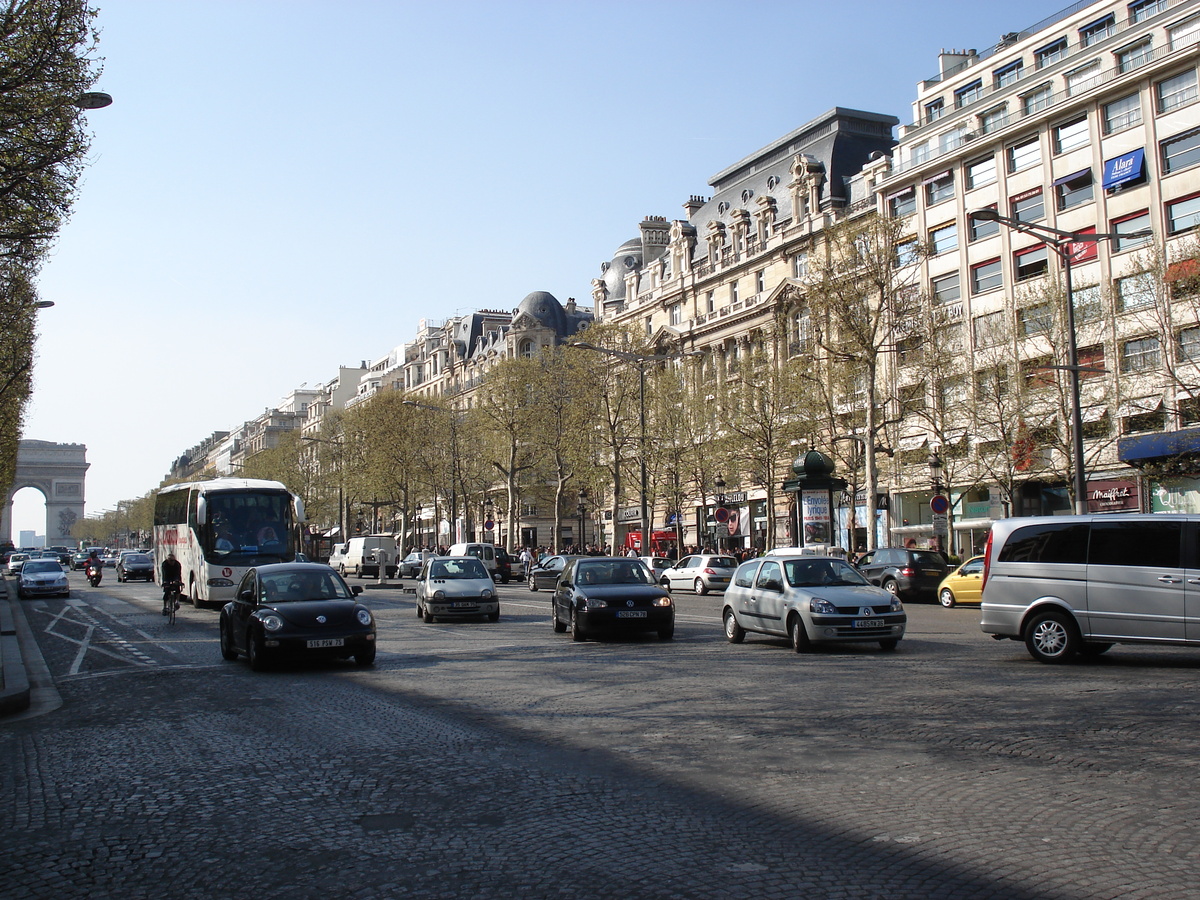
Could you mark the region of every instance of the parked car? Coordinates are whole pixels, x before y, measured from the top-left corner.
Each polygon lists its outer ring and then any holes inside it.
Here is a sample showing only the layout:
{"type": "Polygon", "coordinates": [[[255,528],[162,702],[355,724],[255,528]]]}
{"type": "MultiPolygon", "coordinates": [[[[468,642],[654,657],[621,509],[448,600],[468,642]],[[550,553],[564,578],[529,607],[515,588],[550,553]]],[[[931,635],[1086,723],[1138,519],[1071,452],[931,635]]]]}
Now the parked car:
{"type": "Polygon", "coordinates": [[[984,556],[977,556],[968,560],[946,576],[939,585],[937,593],[940,604],[947,609],[961,603],[980,603],[982,598],[982,576],[984,565],[984,556]]]}
{"type": "Polygon", "coordinates": [[[416,609],[418,617],[427,623],[450,617],[473,617],[486,616],[490,622],[498,622],[500,614],[499,600],[492,576],[481,560],[473,556],[435,557],[427,561],[419,575],[416,587],[416,609]]]}
{"type": "Polygon", "coordinates": [[[541,589],[554,590],[557,584],[559,577],[569,562],[580,557],[569,555],[553,555],[534,563],[530,567],[526,580],[529,590],[535,592],[541,589]]]}
{"type": "Polygon", "coordinates": [[[51,595],[69,596],[70,588],[67,573],[56,558],[26,560],[19,573],[17,593],[20,598],[51,595]]]}
{"type": "Polygon", "coordinates": [[[1099,515],[1012,518],[994,522],[986,549],[980,629],[996,638],[1023,641],[1032,657],[1043,663],[1064,663],[1079,655],[1089,658],[1105,653],[1116,643],[1200,646],[1200,619],[1196,607],[1196,571],[1200,563],[1196,549],[1200,544],[1200,516],[1180,514],[1107,514],[1099,515]]]}
{"type": "Polygon", "coordinates": [[[147,581],[154,581],[154,565],[149,556],[143,553],[126,553],[121,556],[116,567],[116,574],[118,582],[126,582],[132,579],[143,579],[147,581]]]}
{"type": "Polygon", "coordinates": [[[552,603],[552,622],[555,633],[571,631],[573,640],[580,641],[596,631],[656,631],[660,640],[671,640],[674,632],[675,607],[670,594],[656,583],[653,573],[640,560],[626,557],[573,557],[559,578],[552,603]]]}
{"type": "Polygon", "coordinates": [[[513,576],[514,568],[519,564],[509,552],[500,546],[496,546],[495,551],[496,570],[493,576],[500,582],[506,584],[510,582],[513,576]]]}
{"type": "Polygon", "coordinates": [[[426,560],[436,555],[430,551],[413,551],[406,556],[399,564],[397,573],[400,578],[406,577],[415,578],[421,570],[426,560]]]}
{"type": "Polygon", "coordinates": [[[361,587],[352,588],[329,566],[313,563],[277,563],[251,568],[239,582],[234,599],[225,604],[220,615],[220,645],[222,657],[231,661],[244,653],[252,670],[260,671],[275,659],[286,657],[353,658],[359,666],[372,666],[376,655],[376,623],[370,611],[357,600],[361,587]]]}
{"type": "Polygon", "coordinates": [[[662,573],[661,584],[668,589],[692,589],[698,594],[706,594],[713,590],[723,591],[727,588],[738,564],[732,556],[718,555],[691,555],[685,557],[662,573]]]}
{"type": "Polygon", "coordinates": [[[726,638],[732,643],[741,643],[748,631],[787,637],[796,652],[802,652],[815,643],[878,642],[883,650],[894,650],[906,629],[906,614],[899,598],[879,587],[873,586],[849,563],[838,557],[765,557],[749,561],[739,566],[725,595],[722,615],[726,638]]]}
{"type": "Polygon", "coordinates": [[[19,574],[23,566],[30,558],[29,553],[15,552],[10,554],[8,561],[6,565],[7,574],[15,576],[19,574]]]}
{"type": "Polygon", "coordinates": [[[868,581],[906,600],[917,599],[933,599],[942,580],[947,575],[948,567],[945,559],[938,551],[906,548],[880,548],[869,552],[859,559],[857,566],[868,581]]]}

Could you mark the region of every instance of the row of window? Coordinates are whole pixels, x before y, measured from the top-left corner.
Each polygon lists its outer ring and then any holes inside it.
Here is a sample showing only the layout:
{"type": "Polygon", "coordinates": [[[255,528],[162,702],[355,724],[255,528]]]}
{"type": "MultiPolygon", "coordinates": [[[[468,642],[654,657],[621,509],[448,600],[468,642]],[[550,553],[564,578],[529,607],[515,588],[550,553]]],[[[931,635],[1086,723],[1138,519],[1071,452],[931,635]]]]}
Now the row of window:
{"type": "MultiPolygon", "coordinates": [[[[1157,113],[1166,114],[1200,99],[1195,69],[1189,69],[1155,83],[1153,92],[1157,113]]],[[[1103,133],[1114,134],[1142,123],[1141,94],[1136,91],[1102,105],[1103,133]]],[[[1062,153],[1087,144],[1089,140],[1087,120],[1084,115],[1054,128],[1054,153],[1062,153]]],[[[1053,85],[1046,83],[1020,96],[1021,114],[1028,117],[1050,107],[1054,99],[1053,85]]],[[[1067,95],[1075,94],[1102,81],[1104,77],[1098,61],[1067,75],[1067,95]]],[[[995,132],[1010,124],[1010,111],[1006,101],[977,115],[977,130],[985,134],[995,132]]],[[[1147,38],[1136,46],[1118,54],[1118,71],[1130,71],[1151,60],[1153,54],[1151,40],[1147,38]]],[[[972,127],[965,122],[935,138],[939,156],[948,153],[970,140],[972,127]]],[[[1009,170],[1016,171],[1040,162],[1040,146],[1036,138],[1032,140],[1037,149],[1028,146],[1028,141],[1022,143],[1015,159],[1010,155],[1009,170]]],[[[935,143],[933,139],[911,146],[908,153],[911,164],[920,164],[932,158],[935,143]]],[[[1197,25],[1189,34],[1189,42],[1200,41],[1200,15],[1193,20],[1197,25]]]]}

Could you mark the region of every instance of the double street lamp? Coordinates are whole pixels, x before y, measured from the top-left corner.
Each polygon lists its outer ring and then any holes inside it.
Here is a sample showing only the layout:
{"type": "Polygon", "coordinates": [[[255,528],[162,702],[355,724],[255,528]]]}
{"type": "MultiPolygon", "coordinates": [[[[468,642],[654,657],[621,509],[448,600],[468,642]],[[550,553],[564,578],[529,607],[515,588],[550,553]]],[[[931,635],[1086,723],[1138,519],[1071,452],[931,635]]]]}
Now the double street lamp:
{"type": "Polygon", "coordinates": [[[968,218],[977,221],[990,221],[1038,238],[1059,257],[1063,267],[1066,299],[1066,320],[1068,365],[1048,367],[1065,370],[1069,373],[1071,404],[1072,458],[1074,504],[1075,514],[1086,514],[1087,508],[1080,389],[1080,370],[1099,371],[1093,367],[1081,367],[1079,363],[1075,323],[1072,277],[1072,261],[1079,254],[1078,245],[1095,244],[1102,240],[1129,240],[1152,236],[1151,230],[1122,233],[1104,233],[1092,231],[1068,231],[1029,222],[1001,214],[993,207],[968,212],[968,218]]]}

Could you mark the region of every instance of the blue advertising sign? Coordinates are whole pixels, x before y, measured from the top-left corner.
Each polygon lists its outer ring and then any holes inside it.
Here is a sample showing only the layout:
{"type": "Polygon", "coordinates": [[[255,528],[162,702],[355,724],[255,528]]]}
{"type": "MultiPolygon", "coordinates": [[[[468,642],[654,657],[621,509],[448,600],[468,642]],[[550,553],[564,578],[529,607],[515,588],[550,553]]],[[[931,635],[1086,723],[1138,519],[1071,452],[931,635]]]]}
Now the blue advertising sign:
{"type": "Polygon", "coordinates": [[[1104,166],[1103,189],[1108,190],[1141,178],[1143,173],[1144,161],[1144,149],[1140,148],[1131,152],[1106,161],[1104,166]]]}

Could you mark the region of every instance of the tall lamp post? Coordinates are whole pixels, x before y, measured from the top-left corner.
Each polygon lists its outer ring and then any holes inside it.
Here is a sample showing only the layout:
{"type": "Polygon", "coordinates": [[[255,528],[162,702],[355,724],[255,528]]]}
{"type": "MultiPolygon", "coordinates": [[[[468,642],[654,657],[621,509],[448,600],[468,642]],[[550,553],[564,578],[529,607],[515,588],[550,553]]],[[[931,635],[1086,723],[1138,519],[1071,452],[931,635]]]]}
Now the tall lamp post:
{"type": "Polygon", "coordinates": [[[646,453],[646,408],[645,401],[647,368],[651,365],[696,354],[691,353],[647,354],[608,348],[581,341],[572,341],[567,345],[575,348],[593,351],[628,362],[637,367],[639,374],[639,455],[641,551],[643,555],[649,554],[649,531],[650,520],[648,506],[648,477],[646,453]]]}
{"type": "Polygon", "coordinates": [[[1068,371],[1071,397],[1071,412],[1073,488],[1075,514],[1086,514],[1087,510],[1080,390],[1080,370],[1101,371],[1093,367],[1080,367],[1078,358],[1072,284],[1072,263],[1079,244],[1095,244],[1102,240],[1134,239],[1153,235],[1151,230],[1123,233],[1112,233],[1068,231],[1028,222],[1001,214],[992,207],[969,212],[968,217],[976,221],[992,221],[1016,231],[1037,237],[1058,256],[1063,266],[1066,298],[1066,318],[1068,365],[1051,367],[1068,371]]]}
{"type": "Polygon", "coordinates": [[[728,513],[726,509],[726,497],[725,493],[726,483],[722,475],[718,474],[714,482],[716,510],[714,516],[717,526],[714,532],[716,545],[714,549],[718,553],[722,552],[722,539],[721,530],[728,521],[728,513]]]}

